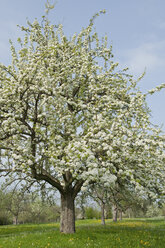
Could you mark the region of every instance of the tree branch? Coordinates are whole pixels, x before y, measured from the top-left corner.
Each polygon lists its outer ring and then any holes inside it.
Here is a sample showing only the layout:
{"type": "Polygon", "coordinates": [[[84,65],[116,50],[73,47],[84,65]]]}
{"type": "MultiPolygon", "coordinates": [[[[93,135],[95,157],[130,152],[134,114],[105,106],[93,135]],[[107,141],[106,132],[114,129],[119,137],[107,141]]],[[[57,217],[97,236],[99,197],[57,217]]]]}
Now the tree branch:
{"type": "Polygon", "coordinates": [[[73,197],[75,198],[81,189],[82,186],[84,182],[85,181],[81,179],[79,180],[75,183],[75,184],[73,188],[73,197]]]}

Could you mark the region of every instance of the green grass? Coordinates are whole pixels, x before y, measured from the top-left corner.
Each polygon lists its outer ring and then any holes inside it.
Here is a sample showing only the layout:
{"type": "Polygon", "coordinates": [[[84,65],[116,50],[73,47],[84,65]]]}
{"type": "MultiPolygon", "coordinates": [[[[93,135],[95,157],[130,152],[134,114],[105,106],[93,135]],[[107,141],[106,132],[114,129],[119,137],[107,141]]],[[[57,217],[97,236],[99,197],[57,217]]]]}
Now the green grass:
{"type": "Polygon", "coordinates": [[[165,248],[165,220],[157,219],[134,219],[128,220],[129,219],[116,223],[112,223],[111,221],[107,221],[105,227],[101,225],[100,221],[96,220],[92,220],[76,221],[76,228],[77,232],[74,234],[61,234],[59,231],[59,226],[57,223],[53,224],[26,225],[10,226],[0,226],[0,248],[68,248],[135,248],[144,247],[161,248],[165,248]]]}

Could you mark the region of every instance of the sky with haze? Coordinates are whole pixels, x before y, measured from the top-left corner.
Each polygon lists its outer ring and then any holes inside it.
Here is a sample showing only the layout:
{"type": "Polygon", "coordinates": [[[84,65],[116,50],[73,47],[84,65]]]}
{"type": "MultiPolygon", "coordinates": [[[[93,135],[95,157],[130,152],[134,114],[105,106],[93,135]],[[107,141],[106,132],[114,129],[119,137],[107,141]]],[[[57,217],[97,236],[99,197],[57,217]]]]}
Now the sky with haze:
{"type": "MultiPolygon", "coordinates": [[[[162,83],[165,83],[165,0],[56,0],[55,9],[50,12],[49,17],[52,23],[56,24],[63,23],[65,34],[69,37],[75,33],[78,33],[82,27],[86,27],[89,23],[90,18],[98,11],[104,9],[106,10],[106,14],[96,19],[95,24],[96,29],[100,37],[107,35],[110,43],[113,47],[114,60],[120,63],[120,68],[129,67],[129,72],[134,75],[135,79],[141,75],[146,69],[146,74],[139,84],[140,89],[144,92],[162,83]]],[[[16,44],[17,37],[22,37],[22,33],[17,26],[18,23],[21,26],[26,24],[27,19],[32,21],[36,18],[40,20],[45,13],[45,6],[46,0],[0,0],[0,63],[9,64],[11,60],[9,38],[16,44]]],[[[152,112],[152,121],[154,124],[163,125],[163,131],[165,131],[165,88],[163,90],[147,98],[148,104],[152,112]]],[[[50,0],[50,4],[54,2],[50,0]]]]}

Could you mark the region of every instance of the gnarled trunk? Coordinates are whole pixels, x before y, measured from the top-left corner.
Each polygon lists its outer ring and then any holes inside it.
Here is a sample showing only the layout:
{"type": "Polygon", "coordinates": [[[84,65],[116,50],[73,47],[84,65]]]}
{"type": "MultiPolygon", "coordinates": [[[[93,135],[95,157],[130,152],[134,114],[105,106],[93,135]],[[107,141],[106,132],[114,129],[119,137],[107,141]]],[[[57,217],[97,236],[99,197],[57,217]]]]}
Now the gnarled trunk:
{"type": "Polygon", "coordinates": [[[75,212],[74,201],[74,197],[72,193],[73,192],[67,191],[67,193],[63,194],[61,194],[61,216],[60,227],[60,231],[64,233],[75,233],[75,212]]]}

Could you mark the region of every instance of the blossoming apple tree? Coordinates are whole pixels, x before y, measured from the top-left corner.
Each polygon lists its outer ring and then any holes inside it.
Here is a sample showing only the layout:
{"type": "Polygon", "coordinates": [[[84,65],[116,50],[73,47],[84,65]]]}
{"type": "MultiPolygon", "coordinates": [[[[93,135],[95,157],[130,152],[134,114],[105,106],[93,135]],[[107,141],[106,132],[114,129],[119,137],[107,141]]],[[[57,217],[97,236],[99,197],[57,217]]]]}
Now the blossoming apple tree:
{"type": "Polygon", "coordinates": [[[158,189],[161,191],[161,187],[158,188],[158,183],[162,186],[163,178],[163,169],[162,162],[164,158],[163,148],[165,143],[157,130],[150,126],[149,111],[146,105],[146,96],[139,91],[133,78],[127,74],[127,70],[119,71],[112,59],[112,49],[107,44],[107,37],[100,41],[97,33],[93,31],[93,19],[91,19],[89,26],[83,29],[79,34],[74,34],[70,40],[64,35],[62,26],[51,25],[44,16],[41,24],[36,20],[32,23],[28,22],[28,26],[21,29],[25,32],[24,40],[18,39],[21,49],[17,52],[11,42],[12,63],[8,66],[0,64],[0,131],[1,171],[6,170],[15,173],[21,173],[38,181],[44,181],[59,190],[61,197],[61,232],[68,233],[75,232],[74,200],[80,190],[85,188],[90,182],[102,181],[106,186],[128,181],[140,190],[147,189],[150,194],[155,195],[158,189]]]}

